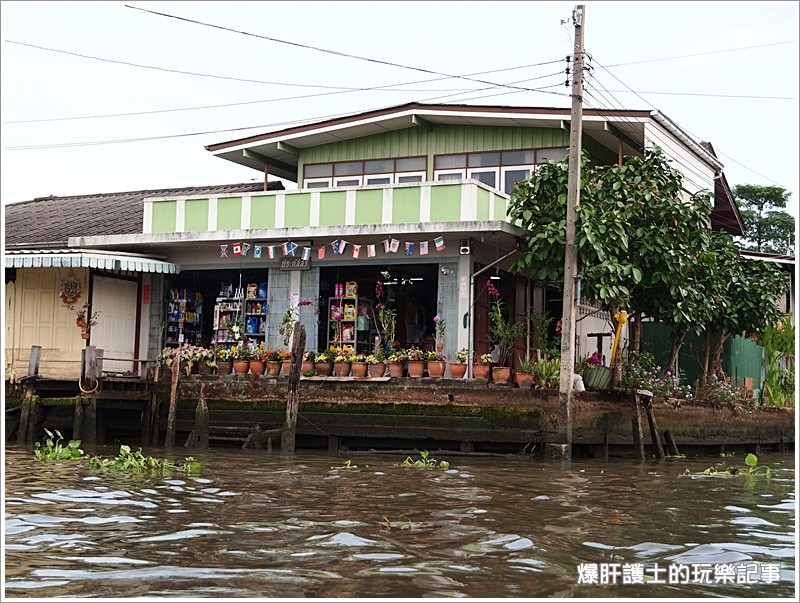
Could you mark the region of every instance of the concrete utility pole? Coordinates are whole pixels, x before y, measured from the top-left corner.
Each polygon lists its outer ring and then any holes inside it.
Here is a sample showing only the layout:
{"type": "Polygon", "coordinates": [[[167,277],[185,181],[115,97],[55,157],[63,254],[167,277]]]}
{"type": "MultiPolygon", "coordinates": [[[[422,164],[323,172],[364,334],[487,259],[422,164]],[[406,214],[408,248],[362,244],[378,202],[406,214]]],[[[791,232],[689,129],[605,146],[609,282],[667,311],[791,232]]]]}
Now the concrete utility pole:
{"type": "Polygon", "coordinates": [[[558,444],[551,446],[551,454],[556,457],[571,459],[572,437],[572,416],[571,412],[575,359],[576,301],[576,281],[578,264],[575,240],[575,229],[580,192],[581,164],[582,110],[585,5],[577,5],[573,13],[575,32],[571,116],[567,207],[566,218],[566,243],[564,265],[563,304],[561,332],[561,357],[559,395],[559,406],[557,412],[557,424],[558,444]]]}

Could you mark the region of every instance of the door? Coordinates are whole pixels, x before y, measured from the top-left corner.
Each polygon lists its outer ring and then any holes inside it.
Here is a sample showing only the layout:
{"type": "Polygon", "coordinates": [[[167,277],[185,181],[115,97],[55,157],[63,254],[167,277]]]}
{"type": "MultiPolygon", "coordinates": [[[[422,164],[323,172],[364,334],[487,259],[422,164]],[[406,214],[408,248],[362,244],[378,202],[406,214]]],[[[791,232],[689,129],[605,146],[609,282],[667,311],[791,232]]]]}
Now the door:
{"type": "Polygon", "coordinates": [[[134,281],[98,276],[93,279],[92,302],[92,312],[99,311],[97,323],[91,330],[91,345],[103,350],[103,357],[116,360],[103,360],[103,371],[133,372],[133,363],[123,359],[133,359],[136,340],[136,326],[138,283],[134,281]]]}

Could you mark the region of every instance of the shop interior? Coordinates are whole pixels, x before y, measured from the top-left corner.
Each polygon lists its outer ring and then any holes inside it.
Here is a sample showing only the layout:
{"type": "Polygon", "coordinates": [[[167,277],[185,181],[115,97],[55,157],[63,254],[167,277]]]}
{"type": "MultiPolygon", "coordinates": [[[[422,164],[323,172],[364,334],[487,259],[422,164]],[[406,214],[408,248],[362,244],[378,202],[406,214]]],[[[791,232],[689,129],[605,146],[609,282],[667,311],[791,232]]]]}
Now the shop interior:
{"type": "Polygon", "coordinates": [[[342,266],[320,269],[320,305],[317,350],[329,348],[331,305],[337,305],[337,284],[342,293],[352,292],[352,283],[357,286],[358,307],[357,314],[365,318],[357,324],[355,336],[357,352],[371,353],[378,330],[378,326],[374,317],[374,309],[376,302],[376,283],[380,280],[383,291],[382,300],[397,311],[396,330],[396,346],[405,347],[415,345],[425,349],[434,349],[435,345],[433,319],[437,312],[438,278],[439,264],[404,264],[398,265],[342,266]],[[348,283],[351,291],[346,291],[348,283]]]}

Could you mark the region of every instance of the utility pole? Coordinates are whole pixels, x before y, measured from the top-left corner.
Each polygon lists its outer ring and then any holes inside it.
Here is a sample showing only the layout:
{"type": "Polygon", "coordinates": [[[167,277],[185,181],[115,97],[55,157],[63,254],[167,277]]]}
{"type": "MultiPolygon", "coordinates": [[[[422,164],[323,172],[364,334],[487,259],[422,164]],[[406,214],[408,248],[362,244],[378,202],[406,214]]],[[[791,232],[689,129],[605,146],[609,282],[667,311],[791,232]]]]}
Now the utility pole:
{"type": "Polygon", "coordinates": [[[567,206],[566,217],[566,241],[564,265],[563,301],[561,333],[561,357],[559,391],[559,406],[556,413],[558,443],[551,447],[551,456],[571,460],[572,436],[572,405],[575,358],[576,305],[576,283],[578,263],[575,241],[575,231],[580,193],[581,163],[582,111],[585,5],[577,5],[573,13],[575,31],[572,92],[567,206]]]}

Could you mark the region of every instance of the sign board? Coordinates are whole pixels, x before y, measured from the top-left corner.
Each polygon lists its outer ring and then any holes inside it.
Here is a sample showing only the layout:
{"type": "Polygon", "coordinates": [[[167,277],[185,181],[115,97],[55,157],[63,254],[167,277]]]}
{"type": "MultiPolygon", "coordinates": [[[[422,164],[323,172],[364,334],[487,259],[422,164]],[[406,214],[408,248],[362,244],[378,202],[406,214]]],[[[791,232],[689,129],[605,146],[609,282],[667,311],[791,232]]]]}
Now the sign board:
{"type": "Polygon", "coordinates": [[[283,271],[289,270],[293,271],[298,270],[309,270],[311,266],[311,259],[305,260],[300,258],[292,257],[280,257],[279,269],[283,271]]]}

